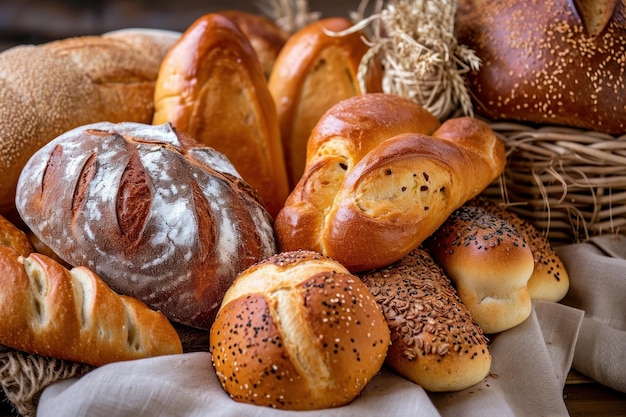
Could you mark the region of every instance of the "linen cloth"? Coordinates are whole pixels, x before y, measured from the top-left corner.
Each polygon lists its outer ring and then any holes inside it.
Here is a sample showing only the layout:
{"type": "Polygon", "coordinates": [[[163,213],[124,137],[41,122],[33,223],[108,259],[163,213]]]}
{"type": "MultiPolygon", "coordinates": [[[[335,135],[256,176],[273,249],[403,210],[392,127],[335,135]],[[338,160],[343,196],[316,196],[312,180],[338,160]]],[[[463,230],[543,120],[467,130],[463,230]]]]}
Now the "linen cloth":
{"type": "Polygon", "coordinates": [[[572,284],[563,304],[585,311],[579,338],[576,343],[573,365],[574,369],[597,382],[620,392],[626,392],[626,235],[603,235],[589,239],[586,243],[568,245],[556,248],[557,252],[566,265],[572,284]]]}
{"type": "Polygon", "coordinates": [[[80,378],[55,383],[44,390],[39,402],[37,417],[79,416],[100,417],[146,416],[155,417],[224,417],[228,416],[247,417],[277,416],[282,417],[371,416],[404,417],[487,416],[568,416],[562,394],[566,376],[570,368],[583,311],[560,304],[537,301],[533,305],[530,317],[519,326],[491,337],[490,351],[493,359],[490,374],[479,384],[457,393],[429,393],[385,367],[372,380],[355,400],[346,406],[330,409],[300,412],[279,410],[239,403],[232,400],[222,388],[212,367],[210,352],[198,352],[110,364],[97,369],[80,378]]]}

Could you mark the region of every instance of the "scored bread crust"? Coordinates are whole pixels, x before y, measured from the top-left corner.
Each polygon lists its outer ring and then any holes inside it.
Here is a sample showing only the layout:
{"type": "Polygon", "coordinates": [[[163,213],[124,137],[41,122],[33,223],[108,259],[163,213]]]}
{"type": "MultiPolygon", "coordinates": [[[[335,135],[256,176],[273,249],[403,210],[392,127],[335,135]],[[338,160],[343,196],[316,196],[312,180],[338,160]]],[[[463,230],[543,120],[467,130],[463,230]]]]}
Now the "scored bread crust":
{"type": "Polygon", "coordinates": [[[162,51],[168,49],[176,39],[176,35],[157,31],[150,32],[140,31],[142,49],[137,49],[138,44],[131,42],[135,35],[115,36],[90,36],[70,38],[39,45],[20,45],[7,50],[0,54],[0,170],[3,174],[3,179],[0,183],[0,213],[7,214],[15,210],[14,200],[17,181],[21,170],[31,156],[46,143],[68,130],[85,124],[103,121],[118,122],[126,121],[148,123],[152,118],[154,84],[157,78],[162,51]]]}
{"type": "Polygon", "coordinates": [[[490,369],[491,361],[487,339],[467,308],[459,298],[450,280],[425,247],[420,246],[399,261],[385,268],[358,275],[374,296],[381,307],[391,332],[391,344],[385,360],[396,372],[431,392],[459,391],[476,384],[486,377],[490,369]]]}
{"type": "Polygon", "coordinates": [[[55,261],[41,254],[33,253],[26,257],[21,256],[11,248],[0,246],[0,276],[2,280],[2,290],[0,294],[0,343],[11,348],[39,355],[99,366],[113,362],[182,353],[181,341],[176,331],[164,315],[151,309],[134,298],[118,295],[88,268],[79,267],[68,270],[55,261]]]}
{"type": "Polygon", "coordinates": [[[240,178],[227,158],[210,147],[202,146],[188,136],[176,131],[168,124],[158,126],[135,123],[112,123],[102,122],[79,127],[63,134],[43,147],[29,160],[19,179],[16,202],[19,213],[30,229],[55,253],[72,266],[86,265],[118,292],[136,297],[152,307],[161,311],[171,320],[202,329],[209,329],[224,294],[239,272],[276,252],[271,218],[259,201],[255,192],[240,178]]]}
{"type": "Polygon", "coordinates": [[[531,301],[528,289],[528,282],[534,270],[534,260],[531,248],[513,225],[476,206],[464,205],[452,213],[439,229],[426,242],[437,262],[454,282],[460,298],[469,310],[473,318],[486,334],[498,333],[516,326],[529,317],[531,310],[531,301]]]}
{"type": "Polygon", "coordinates": [[[236,24],[223,15],[211,13],[198,18],[183,34],[162,61],[154,92],[155,113],[151,123],[157,125],[169,122],[178,130],[193,137],[204,145],[209,146],[226,155],[246,182],[256,189],[269,213],[274,217],[282,206],[289,192],[276,109],[258,58],[249,41],[236,24]]]}
{"type": "Polygon", "coordinates": [[[312,252],[298,251],[278,254],[244,271],[226,294],[210,335],[211,352],[219,380],[227,392],[237,401],[283,409],[306,410],[336,407],[349,403],[358,395],[382,366],[389,344],[389,331],[381,312],[373,297],[359,279],[334,260],[312,252]]]}
{"type": "Polygon", "coordinates": [[[319,149],[309,147],[306,171],[275,220],[275,229],[280,252],[298,249],[314,250],[336,259],[353,272],[384,267],[400,259],[420,244],[438,228],[453,211],[478,194],[503,172],[505,161],[504,144],[485,123],[470,117],[451,119],[441,125],[414,102],[392,95],[379,93],[352,97],[330,109],[319,122],[311,136],[311,144],[319,144],[319,149]],[[379,108],[385,111],[370,110],[379,108]]]}

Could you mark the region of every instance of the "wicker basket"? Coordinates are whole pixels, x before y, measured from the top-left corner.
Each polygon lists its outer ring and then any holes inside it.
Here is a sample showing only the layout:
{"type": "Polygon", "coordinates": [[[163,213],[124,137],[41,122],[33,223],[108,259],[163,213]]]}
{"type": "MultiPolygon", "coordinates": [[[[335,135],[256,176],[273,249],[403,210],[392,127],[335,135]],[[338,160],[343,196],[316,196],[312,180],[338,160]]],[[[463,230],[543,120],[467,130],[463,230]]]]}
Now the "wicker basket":
{"type": "Polygon", "coordinates": [[[619,233],[626,233],[626,134],[618,137],[570,128],[548,126],[537,128],[515,123],[489,123],[493,130],[505,139],[508,158],[507,168],[501,179],[490,186],[484,193],[492,199],[502,201],[541,230],[554,244],[580,242],[596,235],[619,233]]]}

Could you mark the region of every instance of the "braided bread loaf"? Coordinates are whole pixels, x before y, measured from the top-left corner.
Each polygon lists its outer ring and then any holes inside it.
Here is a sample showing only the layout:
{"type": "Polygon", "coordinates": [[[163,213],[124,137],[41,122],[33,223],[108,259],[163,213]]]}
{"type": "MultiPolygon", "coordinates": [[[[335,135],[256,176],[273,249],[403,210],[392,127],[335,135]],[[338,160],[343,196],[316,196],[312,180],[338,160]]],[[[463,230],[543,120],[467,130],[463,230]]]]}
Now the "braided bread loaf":
{"type": "Polygon", "coordinates": [[[305,173],[274,222],[280,251],[300,249],[314,250],[338,260],[353,272],[384,267],[400,259],[420,244],[438,228],[453,211],[478,194],[503,171],[505,163],[504,145],[485,123],[472,118],[450,119],[440,126],[435,118],[414,102],[393,95],[378,93],[352,97],[331,108],[317,125],[310,138],[305,173]]]}

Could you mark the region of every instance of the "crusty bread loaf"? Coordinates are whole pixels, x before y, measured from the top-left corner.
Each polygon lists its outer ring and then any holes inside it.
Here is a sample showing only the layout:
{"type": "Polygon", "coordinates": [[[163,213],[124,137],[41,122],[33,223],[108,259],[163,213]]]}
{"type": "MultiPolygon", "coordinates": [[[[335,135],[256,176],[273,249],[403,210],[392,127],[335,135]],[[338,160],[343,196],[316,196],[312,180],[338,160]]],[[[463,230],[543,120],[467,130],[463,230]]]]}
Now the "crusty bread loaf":
{"type": "Polygon", "coordinates": [[[12,248],[20,255],[25,257],[35,251],[33,246],[26,232],[20,229],[4,217],[0,215],[0,246],[4,246],[12,248]]]}
{"type": "Polygon", "coordinates": [[[389,344],[389,330],[379,307],[363,283],[336,261],[312,252],[298,251],[279,254],[251,267],[240,275],[225,296],[210,336],[210,345],[216,371],[222,386],[237,401],[283,409],[304,410],[335,407],[349,403],[359,394],[382,366],[389,344]]]}
{"type": "Polygon", "coordinates": [[[386,268],[359,274],[360,278],[373,294],[381,308],[391,332],[391,342],[385,362],[399,374],[430,391],[460,391],[483,380],[490,370],[491,358],[488,348],[488,341],[480,327],[474,322],[468,309],[459,298],[452,283],[425,247],[420,246],[399,261],[386,268]]]}
{"type": "Polygon", "coordinates": [[[454,282],[460,298],[469,310],[473,318],[484,331],[489,334],[501,332],[519,324],[529,316],[531,311],[531,301],[527,286],[534,267],[534,259],[531,249],[513,225],[490,214],[480,207],[466,204],[452,213],[443,224],[426,242],[437,262],[454,282]]]}
{"type": "Polygon", "coordinates": [[[66,39],[37,46],[25,45],[15,47],[0,53],[0,171],[3,176],[0,186],[0,213],[11,213],[14,209],[15,189],[20,171],[30,156],[46,143],[67,130],[84,124],[102,121],[119,122],[123,121],[150,122],[153,111],[153,92],[161,58],[159,54],[173,38],[142,35],[144,49],[136,49],[127,38],[92,36],[66,39]],[[144,47],[150,43],[151,38],[155,44],[164,45],[161,49],[144,47]]]}
{"type": "Polygon", "coordinates": [[[382,73],[375,62],[368,74],[365,91],[360,87],[357,73],[362,58],[370,47],[364,42],[365,34],[360,32],[354,32],[348,35],[332,36],[332,32],[337,33],[352,26],[352,22],[345,18],[333,17],[320,20],[305,26],[290,37],[279,54],[269,80],[269,89],[276,103],[290,187],[293,188],[304,172],[307,142],[313,128],[324,113],[335,104],[344,99],[367,92],[382,92],[382,73]]]}
{"type": "Polygon", "coordinates": [[[251,188],[243,182],[227,159],[212,148],[201,146],[191,138],[174,130],[169,124],[159,125],[100,122],[70,130],[47,144],[28,161],[19,179],[16,202],[20,214],[30,229],[56,254],[73,266],[87,265],[117,292],[138,298],[153,308],[161,311],[171,320],[203,329],[210,327],[225,292],[240,271],[276,252],[271,219],[251,188]]]}
{"type": "Polygon", "coordinates": [[[531,299],[557,302],[564,298],[569,289],[569,275],[567,269],[547,238],[532,224],[519,216],[513,211],[485,198],[479,197],[468,202],[468,204],[477,206],[512,225],[521,234],[533,253],[534,261],[534,267],[533,272],[528,282],[528,290],[531,299]]]}
{"type": "Polygon", "coordinates": [[[546,0],[531,3],[512,0],[461,0],[457,14],[456,29],[459,43],[472,48],[483,63],[479,70],[468,73],[468,84],[474,99],[476,112],[495,120],[512,120],[542,124],[571,126],[613,134],[626,133],[626,66],[623,59],[626,54],[626,3],[622,0],[546,0]]]}
{"type": "Polygon", "coordinates": [[[273,217],[277,214],[289,193],[276,110],[258,59],[254,50],[241,30],[229,19],[219,14],[210,13],[197,19],[170,50],[162,62],[155,89],[155,112],[152,123],[159,124],[169,122],[177,129],[190,135],[205,145],[210,146],[227,156],[247,183],[257,190],[265,206],[273,217]]]}
{"type": "Polygon", "coordinates": [[[418,246],[439,227],[453,211],[478,194],[503,171],[505,163],[504,144],[486,124],[472,118],[450,119],[440,126],[434,117],[412,101],[397,96],[380,93],[352,97],[330,109],[320,121],[311,136],[310,143],[318,148],[309,147],[306,171],[275,220],[275,229],[280,251],[300,249],[314,250],[336,259],[353,272],[384,267],[400,259],[418,246]]]}
{"type": "Polygon", "coordinates": [[[21,256],[11,248],[0,246],[0,278],[2,282],[0,293],[0,344],[19,350],[40,355],[98,366],[111,362],[182,353],[182,347],[178,334],[163,314],[152,310],[136,299],[118,295],[90,270],[84,267],[77,267],[69,271],[55,261],[41,254],[33,253],[26,257],[21,256]]]}
{"type": "Polygon", "coordinates": [[[218,11],[220,14],[226,17],[236,24],[246,36],[257,55],[261,64],[265,78],[268,80],[277,57],[280,51],[289,37],[289,34],[284,30],[274,21],[262,15],[234,9],[218,11]]]}

